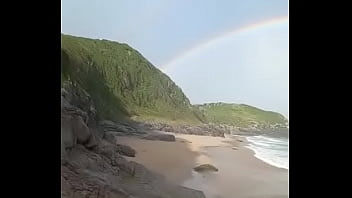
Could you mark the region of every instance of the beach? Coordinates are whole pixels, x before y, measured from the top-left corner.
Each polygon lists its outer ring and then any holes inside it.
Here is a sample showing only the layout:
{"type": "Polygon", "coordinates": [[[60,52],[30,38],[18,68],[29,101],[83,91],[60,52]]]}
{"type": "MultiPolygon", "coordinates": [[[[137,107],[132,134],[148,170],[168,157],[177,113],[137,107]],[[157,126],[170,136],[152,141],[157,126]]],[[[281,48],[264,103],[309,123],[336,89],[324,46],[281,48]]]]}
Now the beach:
{"type": "Polygon", "coordinates": [[[130,146],[136,150],[136,157],[125,157],[129,160],[135,161],[142,164],[152,171],[161,174],[170,182],[203,191],[207,198],[245,198],[249,197],[268,198],[288,197],[288,170],[270,165],[256,158],[253,151],[245,147],[248,143],[244,137],[238,137],[234,138],[230,137],[219,137],[201,136],[181,134],[173,134],[176,138],[176,142],[170,142],[140,139],[135,137],[121,137],[117,138],[118,144],[125,144],[130,146]],[[192,170],[198,165],[207,163],[212,164],[220,170],[218,172],[206,173],[198,173],[192,170]]]}

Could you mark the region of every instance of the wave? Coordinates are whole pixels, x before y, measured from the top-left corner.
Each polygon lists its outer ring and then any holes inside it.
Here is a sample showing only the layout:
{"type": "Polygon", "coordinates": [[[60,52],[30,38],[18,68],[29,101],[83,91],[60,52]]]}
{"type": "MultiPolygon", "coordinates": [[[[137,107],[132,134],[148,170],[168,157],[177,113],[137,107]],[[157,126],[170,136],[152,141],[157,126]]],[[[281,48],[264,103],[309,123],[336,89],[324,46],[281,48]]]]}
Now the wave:
{"type": "Polygon", "coordinates": [[[249,141],[249,145],[245,147],[247,147],[255,152],[255,157],[267,163],[276,167],[288,169],[288,139],[286,138],[276,138],[264,136],[260,135],[261,136],[251,136],[245,138],[249,141]]]}

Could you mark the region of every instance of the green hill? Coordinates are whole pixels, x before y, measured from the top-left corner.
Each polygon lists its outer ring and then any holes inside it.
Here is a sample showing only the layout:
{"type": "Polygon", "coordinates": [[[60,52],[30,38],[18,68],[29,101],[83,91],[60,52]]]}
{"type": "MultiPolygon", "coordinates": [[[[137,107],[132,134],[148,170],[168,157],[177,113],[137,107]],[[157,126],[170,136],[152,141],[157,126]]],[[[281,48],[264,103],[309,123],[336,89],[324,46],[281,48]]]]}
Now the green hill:
{"type": "Polygon", "coordinates": [[[247,128],[245,127],[266,128],[274,128],[287,127],[287,119],[282,115],[278,113],[270,111],[266,111],[258,108],[243,104],[214,103],[207,103],[209,104],[195,105],[194,104],[194,108],[197,108],[208,122],[218,124],[224,124],[247,128]]]}
{"type": "Polygon", "coordinates": [[[205,123],[226,124],[238,127],[248,127],[253,126],[261,128],[266,128],[273,125],[283,126],[287,126],[287,120],[280,114],[274,112],[266,111],[246,105],[239,104],[214,103],[199,105],[191,105],[189,100],[178,86],[166,75],[149,62],[137,51],[126,44],[105,40],[93,39],[71,36],[62,34],[61,37],[62,42],[61,47],[62,87],[73,85],[86,91],[94,102],[100,119],[109,119],[115,121],[126,118],[130,118],[142,121],[153,121],[166,122],[170,124],[200,124],[205,123]]]}
{"type": "Polygon", "coordinates": [[[189,101],[182,91],[170,78],[155,67],[149,62],[138,52],[127,45],[112,41],[84,38],[67,35],[61,35],[61,49],[62,87],[69,82],[75,84],[88,92],[97,106],[98,115],[102,118],[114,120],[126,117],[133,117],[138,120],[160,120],[191,123],[200,123],[200,121],[193,112],[189,101]]]}

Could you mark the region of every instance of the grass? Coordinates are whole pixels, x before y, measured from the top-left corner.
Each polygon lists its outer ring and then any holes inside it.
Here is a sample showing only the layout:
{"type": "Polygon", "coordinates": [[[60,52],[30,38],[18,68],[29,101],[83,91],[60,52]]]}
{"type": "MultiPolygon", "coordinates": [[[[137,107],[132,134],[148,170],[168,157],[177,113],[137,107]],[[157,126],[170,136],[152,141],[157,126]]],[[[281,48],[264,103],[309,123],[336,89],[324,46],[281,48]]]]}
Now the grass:
{"type": "Polygon", "coordinates": [[[258,108],[247,105],[241,104],[214,103],[208,103],[210,104],[196,105],[194,106],[200,110],[209,122],[220,124],[226,124],[234,126],[243,127],[247,127],[252,125],[257,124],[265,126],[276,124],[280,124],[285,125],[286,121],[287,122],[285,117],[278,113],[270,111],[266,111],[258,108]]]}
{"type": "Polygon", "coordinates": [[[138,52],[127,45],[111,41],[84,38],[67,35],[62,35],[61,59],[62,63],[62,83],[66,81],[71,81],[76,83],[88,92],[92,97],[96,104],[99,115],[103,118],[112,119],[118,119],[122,116],[130,117],[132,116],[139,119],[160,118],[170,121],[175,121],[195,123],[200,123],[200,120],[193,114],[189,100],[182,91],[170,78],[155,67],[138,52]]]}

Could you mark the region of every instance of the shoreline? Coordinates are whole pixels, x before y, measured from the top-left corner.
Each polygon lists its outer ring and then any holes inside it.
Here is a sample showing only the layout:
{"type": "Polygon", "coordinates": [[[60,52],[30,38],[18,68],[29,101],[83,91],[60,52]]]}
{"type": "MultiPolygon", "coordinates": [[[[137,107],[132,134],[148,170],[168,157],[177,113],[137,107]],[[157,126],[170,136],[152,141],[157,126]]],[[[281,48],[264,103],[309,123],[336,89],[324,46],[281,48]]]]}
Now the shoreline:
{"type": "Polygon", "coordinates": [[[228,198],[235,196],[239,198],[251,196],[262,197],[269,197],[273,196],[280,197],[288,197],[288,170],[283,168],[279,168],[265,162],[255,157],[255,152],[246,147],[249,143],[246,138],[241,136],[231,137],[220,137],[202,136],[174,133],[167,133],[176,136],[176,142],[153,141],[140,139],[133,137],[119,137],[117,141],[120,144],[125,144],[130,146],[137,151],[136,157],[125,157],[129,160],[135,161],[142,164],[152,171],[162,175],[169,181],[179,185],[203,191],[207,198],[213,198],[217,197],[228,198]],[[194,167],[207,163],[212,164],[220,170],[218,172],[206,174],[202,174],[192,171],[194,167]]]}

